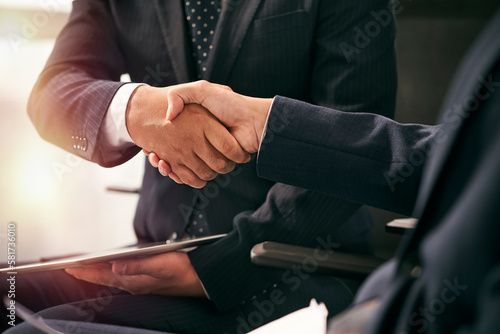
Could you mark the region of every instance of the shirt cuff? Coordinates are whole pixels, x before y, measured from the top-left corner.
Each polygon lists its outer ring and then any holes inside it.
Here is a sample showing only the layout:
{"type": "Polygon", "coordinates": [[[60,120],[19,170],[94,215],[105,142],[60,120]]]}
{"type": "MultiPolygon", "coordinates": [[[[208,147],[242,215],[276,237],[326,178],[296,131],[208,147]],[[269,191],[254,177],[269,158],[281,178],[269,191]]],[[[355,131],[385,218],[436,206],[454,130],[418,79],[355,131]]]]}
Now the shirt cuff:
{"type": "Polygon", "coordinates": [[[257,154],[257,159],[258,161],[259,154],[262,146],[262,142],[263,142],[267,132],[267,130],[269,119],[276,97],[274,97],[269,109],[266,121],[264,127],[261,139],[261,141],[259,144],[259,148],[257,154]]]}
{"type": "Polygon", "coordinates": [[[143,84],[139,83],[129,83],[120,87],[113,98],[108,108],[104,121],[102,129],[103,139],[102,144],[108,152],[113,151],[122,150],[131,147],[135,145],[127,129],[126,122],[126,110],[131,96],[136,89],[143,84]]]}
{"type": "Polygon", "coordinates": [[[212,300],[211,299],[207,291],[204,286],[202,281],[200,279],[200,282],[204,291],[205,294],[208,300],[212,300]]]}

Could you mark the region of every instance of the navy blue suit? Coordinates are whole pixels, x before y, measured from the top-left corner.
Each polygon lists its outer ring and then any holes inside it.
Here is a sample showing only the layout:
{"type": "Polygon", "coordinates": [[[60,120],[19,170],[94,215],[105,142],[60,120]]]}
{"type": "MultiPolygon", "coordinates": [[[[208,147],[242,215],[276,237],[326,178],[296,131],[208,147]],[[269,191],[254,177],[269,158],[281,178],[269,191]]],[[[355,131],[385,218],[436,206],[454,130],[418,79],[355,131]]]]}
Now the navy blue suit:
{"type": "Polygon", "coordinates": [[[372,298],[380,298],[381,305],[366,329],[368,333],[497,333],[500,328],[500,201],[500,10],[471,48],[455,78],[444,103],[439,126],[402,125],[377,115],[365,114],[352,115],[283,98],[275,99],[268,124],[275,124],[275,129],[269,127],[259,154],[258,174],[266,178],[324,192],[344,199],[406,214],[412,213],[420,219],[417,227],[405,241],[394,259],[367,279],[357,295],[356,304],[372,298]],[[302,117],[304,110],[310,116],[302,117]]]}

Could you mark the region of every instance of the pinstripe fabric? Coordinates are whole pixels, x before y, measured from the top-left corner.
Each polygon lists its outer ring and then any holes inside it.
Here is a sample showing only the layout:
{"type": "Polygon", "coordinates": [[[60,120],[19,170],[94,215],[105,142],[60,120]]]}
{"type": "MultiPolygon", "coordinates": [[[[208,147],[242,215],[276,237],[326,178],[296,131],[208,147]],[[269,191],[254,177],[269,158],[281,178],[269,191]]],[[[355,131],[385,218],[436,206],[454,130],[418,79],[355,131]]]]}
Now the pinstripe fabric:
{"type": "MultiPolygon", "coordinates": [[[[306,278],[301,281],[301,289],[293,291],[294,285],[286,284],[277,285],[260,294],[250,301],[224,313],[218,312],[211,302],[206,300],[179,298],[181,297],[119,295],[112,298],[103,293],[101,298],[69,304],[45,310],[39,313],[45,319],[63,319],[74,322],[86,322],[91,315],[95,323],[119,323],[123,326],[154,329],[164,332],[199,333],[243,333],[260,326],[264,323],[277,319],[293,311],[298,307],[302,308],[309,305],[309,296],[317,295],[318,300],[324,301],[329,308],[339,311],[346,307],[352,297],[356,284],[348,281],[343,283],[330,276],[319,275],[313,280],[306,278]],[[277,308],[271,300],[276,301],[281,307],[277,308]],[[158,317],[157,313],[168,315],[164,317],[158,317]],[[276,295],[280,298],[270,298],[276,295]],[[346,283],[349,288],[344,288],[346,283]]],[[[63,332],[68,332],[68,328],[78,323],[60,322],[56,323],[63,332]]],[[[24,333],[29,332],[26,325],[19,325],[8,333],[24,333]]],[[[103,327],[93,327],[95,334],[101,330],[113,328],[103,327]]]]}
{"type": "Polygon", "coordinates": [[[434,136],[438,133],[440,126],[428,126],[413,124],[400,124],[374,114],[360,113],[353,116],[340,111],[324,108],[310,109],[311,105],[302,102],[281,97],[276,97],[269,118],[269,124],[282,124],[283,115],[289,115],[287,125],[280,131],[270,131],[265,135],[272,140],[264,138],[259,155],[258,172],[260,176],[269,179],[278,179],[282,182],[327,193],[337,197],[351,200],[407,215],[412,214],[422,172],[421,168],[416,168],[411,178],[404,179],[404,187],[391,188],[386,178],[386,173],[393,174],[406,165],[411,152],[424,152],[434,136]],[[305,119],[295,112],[299,110],[307,110],[314,116],[305,119]],[[301,160],[294,155],[290,156],[290,152],[303,152],[301,160]],[[321,166],[314,159],[319,156],[324,157],[321,166]],[[308,175],[307,179],[297,181],[297,175],[308,175]],[[313,138],[309,129],[315,129],[313,138]]]}
{"type": "Polygon", "coordinates": [[[269,125],[283,120],[283,115],[288,115],[289,125],[281,131],[268,131],[268,143],[261,148],[259,158],[259,175],[275,180],[326,192],[333,195],[387,209],[409,214],[417,202],[413,215],[420,218],[414,231],[404,240],[395,258],[380,268],[367,279],[355,300],[360,303],[372,298],[379,298],[380,305],[364,329],[363,333],[497,333],[500,326],[498,311],[500,307],[500,249],[498,239],[500,232],[500,208],[498,204],[500,189],[500,69],[500,7],[465,57],[443,105],[439,127],[396,123],[378,115],[364,114],[352,115],[280,97],[275,100],[269,118],[269,125]],[[392,193],[385,174],[397,175],[404,161],[410,160],[413,152],[426,152],[420,163],[411,165],[413,169],[397,186],[397,191],[392,193]],[[331,134],[328,140],[320,141],[325,133],[331,134]],[[361,129],[359,124],[371,124],[369,128],[361,129]],[[305,117],[306,113],[314,114],[314,118],[305,117]],[[298,160],[299,164],[290,168],[298,160]]]}
{"type": "MultiPolygon", "coordinates": [[[[386,10],[387,0],[247,0],[243,1],[228,1],[221,14],[214,39],[214,46],[207,63],[207,80],[229,85],[237,92],[253,96],[272,97],[278,94],[348,111],[370,111],[391,116],[394,110],[396,81],[393,22],[385,28],[348,63],[339,46],[342,42],[354,45],[355,28],[373,20],[370,11],[386,10]]],[[[105,166],[122,164],[140,149],[134,148],[123,152],[119,160],[109,160],[99,144],[99,128],[106,109],[120,84],[116,82],[121,73],[129,73],[133,82],[145,82],[153,86],[164,86],[197,79],[192,56],[191,43],[187,37],[181,0],[125,1],[76,0],[70,21],[59,37],[54,50],[31,96],[29,110],[32,120],[44,137],[67,150],[105,166]],[[86,138],[89,144],[85,151],[73,148],[72,138],[74,132],[78,138],[86,138]]],[[[249,250],[254,244],[265,240],[286,241],[302,245],[318,246],[318,237],[329,236],[345,250],[367,252],[369,221],[359,218],[346,224],[346,219],[360,206],[320,194],[257,178],[255,160],[225,176],[220,176],[201,191],[178,185],[161,176],[146,162],[143,189],[134,222],[136,232],[140,240],[165,240],[175,233],[182,235],[196,194],[201,195],[212,233],[231,232],[228,237],[215,244],[198,249],[190,254],[191,260],[218,311],[228,311],[241,306],[282,280],[283,271],[252,266],[249,261],[249,250]],[[359,234],[364,235],[365,248],[360,248],[359,234]]],[[[342,293],[320,289],[312,277],[296,291],[292,291],[288,307],[297,307],[314,296],[342,293]],[[316,289],[307,289],[310,283],[316,289]]],[[[331,312],[339,312],[332,305],[331,312]]]]}

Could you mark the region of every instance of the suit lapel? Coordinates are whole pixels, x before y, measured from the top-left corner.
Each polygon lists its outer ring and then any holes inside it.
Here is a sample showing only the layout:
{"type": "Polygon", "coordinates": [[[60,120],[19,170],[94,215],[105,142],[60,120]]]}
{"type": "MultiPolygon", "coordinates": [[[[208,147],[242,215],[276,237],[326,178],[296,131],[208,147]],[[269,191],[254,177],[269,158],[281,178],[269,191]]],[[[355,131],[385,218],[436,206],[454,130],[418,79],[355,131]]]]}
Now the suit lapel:
{"type": "MultiPolygon", "coordinates": [[[[455,103],[464,104],[469,96],[474,96],[476,87],[483,82],[479,78],[487,79],[487,74],[494,65],[500,53],[500,41],[497,34],[500,30],[500,11],[497,11],[492,20],[464,58],[465,60],[459,71],[455,77],[442,109],[440,119],[443,119],[444,114],[453,110],[455,103]]],[[[435,151],[429,159],[424,172],[419,193],[414,212],[415,216],[421,217],[435,187],[439,176],[442,172],[449,155],[466,118],[460,116],[460,125],[454,129],[450,128],[454,125],[444,123],[441,131],[446,132],[447,137],[443,143],[437,146],[435,151]]],[[[463,108],[467,113],[470,110],[463,108]]]]}
{"type": "Polygon", "coordinates": [[[191,52],[191,48],[186,29],[184,8],[181,0],[169,0],[165,1],[159,0],[155,0],[154,2],[163,34],[170,59],[177,83],[185,83],[196,77],[194,64],[188,60],[192,60],[191,52]]]}
{"type": "Polygon", "coordinates": [[[222,83],[226,83],[230,73],[241,47],[250,25],[260,4],[264,0],[243,0],[235,1],[233,0],[226,3],[220,16],[213,42],[214,48],[210,53],[207,68],[206,79],[213,82],[222,83]]]}

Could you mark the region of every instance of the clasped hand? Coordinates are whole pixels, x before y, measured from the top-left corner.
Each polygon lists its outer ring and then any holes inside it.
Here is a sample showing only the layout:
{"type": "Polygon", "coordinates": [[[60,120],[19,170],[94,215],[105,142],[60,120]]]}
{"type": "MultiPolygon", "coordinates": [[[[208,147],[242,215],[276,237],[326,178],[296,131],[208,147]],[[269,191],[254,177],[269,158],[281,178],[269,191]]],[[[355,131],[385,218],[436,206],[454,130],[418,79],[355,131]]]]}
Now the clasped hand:
{"type": "Polygon", "coordinates": [[[129,102],[126,115],[127,128],[133,141],[147,153],[152,152],[169,164],[162,164],[162,174],[171,176],[176,182],[185,183],[198,188],[202,187],[210,180],[216,177],[218,173],[227,173],[235,169],[235,163],[244,163],[250,159],[249,154],[244,151],[236,140],[220,122],[202,106],[191,104],[183,108],[187,111],[172,121],[167,120],[166,113],[168,104],[167,95],[169,88],[157,88],[144,85],[137,88],[129,102]]]}
{"type": "Polygon", "coordinates": [[[127,127],[132,138],[137,145],[143,148],[143,152],[148,155],[151,165],[158,168],[160,173],[171,178],[178,183],[200,188],[219,174],[231,173],[237,163],[249,162],[251,153],[257,152],[272,99],[262,99],[246,97],[235,93],[228,87],[209,83],[204,80],[192,83],[163,88],[156,88],[148,86],[140,86],[130,100],[127,112],[127,127]]]}

